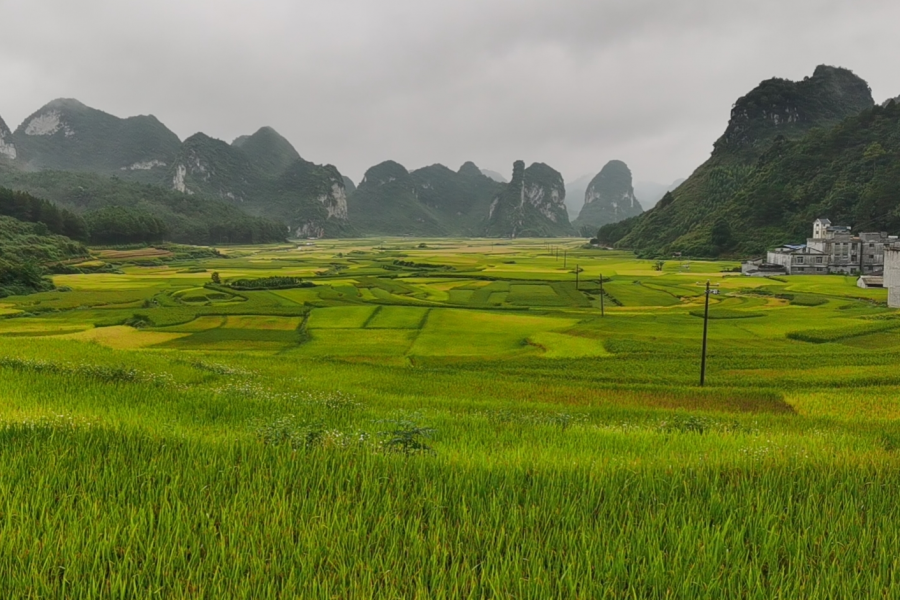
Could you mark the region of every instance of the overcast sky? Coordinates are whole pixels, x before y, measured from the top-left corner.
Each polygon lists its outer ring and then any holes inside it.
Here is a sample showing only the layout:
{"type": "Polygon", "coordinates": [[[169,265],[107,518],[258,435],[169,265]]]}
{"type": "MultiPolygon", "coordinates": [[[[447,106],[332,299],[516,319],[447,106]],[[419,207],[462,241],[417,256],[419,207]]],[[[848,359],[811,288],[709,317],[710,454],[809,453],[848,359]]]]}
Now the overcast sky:
{"type": "Polygon", "coordinates": [[[287,137],[307,160],[333,164],[356,181],[374,164],[392,158],[412,169],[438,162],[456,168],[466,160],[508,174],[515,159],[546,162],[562,172],[567,180],[598,171],[610,158],[627,161],[637,180],[667,183],[687,175],[708,157],[712,144],[725,128],[732,103],[763,79],[775,76],[799,80],[821,63],[848,67],[869,82],[877,102],[900,94],[900,0],[241,0],[0,0],[0,114],[12,129],[53,97],[71,97],[116,115],[154,114],[183,139],[199,130],[227,141],[268,124],[287,137]]]}

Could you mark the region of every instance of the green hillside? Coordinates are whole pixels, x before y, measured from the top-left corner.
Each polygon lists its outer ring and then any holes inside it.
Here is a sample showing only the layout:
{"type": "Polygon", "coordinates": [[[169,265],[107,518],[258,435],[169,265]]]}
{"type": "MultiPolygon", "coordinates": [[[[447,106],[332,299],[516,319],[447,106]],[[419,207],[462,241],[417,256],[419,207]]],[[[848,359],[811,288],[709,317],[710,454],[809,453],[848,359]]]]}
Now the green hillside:
{"type": "Polygon", "coordinates": [[[251,214],[280,220],[288,225],[294,236],[301,237],[337,236],[354,232],[347,219],[347,202],[343,178],[336,168],[330,165],[322,166],[303,160],[286,140],[270,128],[264,128],[251,136],[239,138],[232,145],[199,133],[185,140],[165,182],[174,189],[188,195],[200,193],[226,201],[251,214]]]}
{"type": "Polygon", "coordinates": [[[122,119],[89,107],[73,99],[56,99],[28,117],[15,132],[13,137],[18,152],[17,163],[26,170],[41,170],[45,169],[85,171],[118,176],[144,182],[154,181],[174,159],[181,143],[178,137],[153,116],[139,116],[122,119]]]}
{"type": "MultiPolygon", "coordinates": [[[[736,198],[754,176],[757,161],[773,143],[799,139],[816,129],[826,129],[875,105],[867,83],[848,70],[819,65],[812,76],[797,83],[776,78],[766,81],[735,103],[727,130],[715,144],[712,156],[680,186],[649,211],[620,225],[605,227],[599,234],[600,239],[650,255],[680,251],[688,254],[709,256],[731,251],[758,251],[765,241],[753,231],[746,231],[747,223],[737,218],[740,211],[733,210],[736,198]],[[725,229],[754,238],[756,242],[743,244],[724,235],[725,229]],[[721,220],[717,242],[712,241],[712,226],[721,220]]],[[[784,223],[777,218],[765,225],[783,229],[784,223]]],[[[770,202],[779,202],[786,199],[775,197],[770,202]]],[[[814,163],[818,157],[809,157],[814,163]]]]}
{"type": "MultiPolygon", "coordinates": [[[[225,201],[242,213],[285,223],[296,237],[347,236],[355,232],[346,219],[346,195],[343,178],[334,166],[318,166],[303,160],[290,143],[270,127],[263,127],[252,135],[239,137],[231,145],[199,133],[182,142],[153,116],[141,116],[122,119],[92,108],[72,99],[59,99],[51,102],[27,118],[13,134],[0,125],[0,167],[32,172],[51,170],[90,173],[152,185],[190,195],[203,195],[225,201]]],[[[208,225],[221,230],[222,219],[215,219],[208,225]]],[[[169,227],[174,235],[181,235],[183,227],[169,227]]],[[[168,223],[168,216],[150,212],[168,223]]],[[[225,212],[231,220],[235,210],[225,212]]]]}
{"type": "Polygon", "coordinates": [[[26,172],[0,168],[0,186],[28,193],[39,198],[47,199],[72,212],[86,216],[95,211],[114,206],[152,215],[164,223],[171,241],[194,244],[243,243],[263,243],[283,240],[287,229],[279,222],[249,216],[239,209],[227,203],[199,195],[190,196],[152,185],[129,182],[96,174],[59,171],[26,172]]]}
{"type": "Polygon", "coordinates": [[[589,183],[584,193],[584,204],[573,226],[577,230],[592,234],[598,227],[611,223],[615,223],[642,213],[643,208],[635,196],[631,171],[623,161],[611,160],[603,168],[589,183]]]}
{"type": "Polygon", "coordinates": [[[571,230],[562,200],[565,192],[560,174],[545,165],[536,164],[526,170],[523,165],[522,177],[518,184],[518,192],[512,191],[511,184],[503,184],[486,175],[473,162],[466,162],[457,172],[439,163],[409,172],[397,162],[387,161],[369,170],[355,192],[350,196],[349,209],[350,220],[366,235],[467,236],[512,237],[519,235],[553,236],[570,234],[571,230]]]}
{"type": "Polygon", "coordinates": [[[438,236],[447,235],[447,227],[439,212],[430,206],[419,201],[419,189],[416,182],[406,168],[393,161],[386,161],[368,169],[355,191],[348,199],[348,212],[350,220],[356,225],[362,234],[383,235],[405,235],[438,236]]]}
{"type": "Polygon", "coordinates": [[[466,162],[457,172],[439,164],[433,165],[416,170],[411,173],[412,178],[416,185],[419,202],[423,204],[439,215],[449,234],[455,236],[476,236],[482,234],[483,225],[488,215],[490,204],[494,197],[501,192],[504,186],[487,176],[472,162],[466,162]]]}
{"type": "Polygon", "coordinates": [[[487,222],[483,230],[484,235],[492,237],[550,237],[574,235],[574,230],[570,224],[565,205],[565,186],[561,174],[544,163],[535,163],[526,169],[523,161],[515,161],[511,180],[493,200],[489,208],[487,222]]]}
{"type": "MultiPolygon", "coordinates": [[[[817,130],[796,141],[783,140],[775,143],[762,157],[739,191],[718,212],[715,218],[707,217],[702,225],[712,230],[719,219],[731,224],[729,238],[715,252],[761,253],[767,247],[790,241],[803,241],[808,235],[810,223],[824,214],[836,223],[851,225],[857,231],[887,231],[893,234],[900,232],[900,106],[892,102],[885,108],[877,106],[847,120],[831,130],[817,130]]],[[[697,236],[694,241],[698,246],[703,239],[697,236]]]]}
{"type": "Polygon", "coordinates": [[[86,256],[87,252],[81,244],[63,236],[51,234],[44,223],[29,223],[7,216],[0,216],[0,298],[53,289],[53,283],[45,277],[41,265],[52,262],[57,262],[80,256],[86,256]]]}
{"type": "Polygon", "coordinates": [[[239,137],[231,145],[239,148],[249,157],[252,164],[262,173],[273,176],[282,173],[294,162],[301,158],[295,148],[283,137],[270,127],[263,127],[252,135],[239,137]]]}
{"type": "Polygon", "coordinates": [[[41,224],[49,233],[68,237],[74,240],[85,241],[89,240],[89,230],[87,224],[83,218],[71,211],[61,208],[54,203],[27,193],[0,187],[0,215],[11,217],[23,222],[41,224]]]}

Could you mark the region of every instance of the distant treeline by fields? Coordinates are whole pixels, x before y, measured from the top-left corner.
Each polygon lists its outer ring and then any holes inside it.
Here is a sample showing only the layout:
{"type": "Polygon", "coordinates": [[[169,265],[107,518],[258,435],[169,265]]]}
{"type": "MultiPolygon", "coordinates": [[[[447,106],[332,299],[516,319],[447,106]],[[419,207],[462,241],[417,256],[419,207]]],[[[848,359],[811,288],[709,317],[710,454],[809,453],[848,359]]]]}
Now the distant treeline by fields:
{"type": "Polygon", "coordinates": [[[157,188],[70,173],[45,172],[24,174],[24,179],[34,191],[16,191],[0,186],[0,215],[10,216],[24,222],[44,224],[48,232],[90,244],[111,245],[171,241],[193,244],[247,244],[272,242],[284,239],[286,230],[283,225],[273,221],[246,215],[236,210],[219,210],[226,205],[199,199],[176,196],[178,203],[171,202],[171,194],[157,188]]]}

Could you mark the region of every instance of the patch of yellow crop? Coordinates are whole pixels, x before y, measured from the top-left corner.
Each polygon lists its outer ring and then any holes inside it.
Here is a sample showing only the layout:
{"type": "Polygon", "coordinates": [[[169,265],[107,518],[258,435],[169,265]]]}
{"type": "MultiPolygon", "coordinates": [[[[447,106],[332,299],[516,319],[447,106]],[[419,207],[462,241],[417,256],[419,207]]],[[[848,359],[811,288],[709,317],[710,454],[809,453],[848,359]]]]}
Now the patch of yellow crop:
{"type": "Polygon", "coordinates": [[[165,332],[182,333],[180,332],[191,333],[205,331],[221,327],[225,324],[226,317],[222,316],[203,316],[195,319],[190,322],[165,328],[165,332]]]}
{"type": "Polygon", "coordinates": [[[552,332],[538,332],[533,334],[528,338],[530,343],[544,349],[544,358],[576,358],[610,356],[609,352],[605,349],[601,340],[587,338],[552,332]]]}
{"type": "Polygon", "coordinates": [[[89,328],[90,324],[82,323],[65,322],[53,319],[27,318],[29,319],[18,318],[0,321],[0,335],[31,335],[38,336],[55,335],[78,332],[89,328]]]}
{"type": "Polygon", "coordinates": [[[73,266],[81,268],[98,268],[102,267],[106,265],[106,263],[100,260],[91,260],[87,261],[81,262],[74,265],[73,266]]]}
{"type": "Polygon", "coordinates": [[[140,249],[120,251],[122,250],[102,250],[96,253],[98,257],[109,260],[119,260],[148,258],[157,258],[174,256],[170,251],[150,247],[140,249]]]}
{"type": "Polygon", "coordinates": [[[302,321],[302,317],[281,317],[259,316],[229,316],[222,327],[226,329],[251,329],[281,331],[289,331],[297,329],[300,325],[302,321]]]}
{"type": "Polygon", "coordinates": [[[184,333],[173,333],[153,331],[142,331],[126,326],[114,326],[112,327],[95,328],[76,333],[60,336],[56,339],[67,339],[97,343],[110,348],[122,350],[144,348],[167,342],[188,335],[184,333]]]}

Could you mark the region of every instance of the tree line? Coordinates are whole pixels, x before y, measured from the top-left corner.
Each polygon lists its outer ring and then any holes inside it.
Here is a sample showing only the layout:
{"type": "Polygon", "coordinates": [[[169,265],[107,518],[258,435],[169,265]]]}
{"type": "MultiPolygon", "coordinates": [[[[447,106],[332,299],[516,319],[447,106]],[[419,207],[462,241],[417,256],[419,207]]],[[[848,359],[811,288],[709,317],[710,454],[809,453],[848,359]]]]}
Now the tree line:
{"type": "Polygon", "coordinates": [[[142,208],[110,205],[77,214],[54,203],[25,192],[0,187],[0,215],[9,216],[24,222],[40,224],[50,233],[93,244],[106,245],[157,243],[168,240],[200,244],[248,244],[270,242],[284,239],[286,231],[281,224],[256,217],[237,218],[229,214],[203,222],[185,217],[175,232],[164,219],[142,208]]]}

